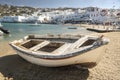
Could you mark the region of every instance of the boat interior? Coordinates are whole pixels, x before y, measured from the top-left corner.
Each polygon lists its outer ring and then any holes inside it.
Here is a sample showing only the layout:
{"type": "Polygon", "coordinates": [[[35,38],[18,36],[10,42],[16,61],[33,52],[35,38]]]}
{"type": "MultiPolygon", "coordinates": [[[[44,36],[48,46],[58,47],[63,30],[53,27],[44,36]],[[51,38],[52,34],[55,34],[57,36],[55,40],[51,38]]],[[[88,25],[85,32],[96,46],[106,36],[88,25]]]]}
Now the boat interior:
{"type": "Polygon", "coordinates": [[[89,39],[86,41],[80,46],[78,47],[82,47],[92,45],[95,41],[96,40],[89,39]]]}
{"type": "Polygon", "coordinates": [[[43,47],[37,50],[39,51],[52,52],[64,45],[66,43],[48,43],[50,44],[46,45],[43,47]]]}
{"type": "Polygon", "coordinates": [[[73,43],[79,39],[80,38],[84,36],[78,35],[74,36],[68,35],[49,35],[45,36],[47,35],[43,36],[45,35],[41,36],[29,35],[27,37],[28,41],[29,39],[33,40],[31,39],[36,39],[41,40],[39,39],[43,40],[47,40],[52,41],[62,42],[73,43]]]}
{"type": "Polygon", "coordinates": [[[82,38],[78,39],[62,39],[62,37],[59,41],[59,39],[45,39],[47,40],[43,39],[29,39],[24,41],[20,43],[18,43],[14,44],[24,49],[35,51],[40,51],[50,53],[58,53],[62,51],[64,52],[64,51],[68,50],[72,50],[74,48],[82,48],[83,47],[92,45],[96,40],[92,39],[85,38],[81,39],[82,38]]]}
{"type": "Polygon", "coordinates": [[[43,42],[42,40],[28,40],[26,41],[22,43],[21,42],[21,46],[25,47],[25,48],[29,49],[43,42]]]}

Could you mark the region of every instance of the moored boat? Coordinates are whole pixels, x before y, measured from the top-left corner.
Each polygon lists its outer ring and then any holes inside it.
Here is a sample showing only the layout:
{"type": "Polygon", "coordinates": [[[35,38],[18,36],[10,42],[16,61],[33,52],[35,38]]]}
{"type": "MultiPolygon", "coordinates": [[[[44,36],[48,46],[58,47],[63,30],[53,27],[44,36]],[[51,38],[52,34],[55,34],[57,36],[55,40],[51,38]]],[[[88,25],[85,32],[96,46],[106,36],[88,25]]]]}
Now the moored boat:
{"type": "Polygon", "coordinates": [[[2,33],[9,34],[10,32],[8,30],[4,29],[2,24],[0,22],[0,33],[4,34],[2,33]]]}
{"type": "Polygon", "coordinates": [[[3,33],[0,29],[0,36],[4,35],[3,34],[3,33]]]}
{"type": "Polygon", "coordinates": [[[3,33],[8,34],[10,34],[10,32],[2,27],[0,27],[0,29],[3,33]]]}
{"type": "MultiPolygon", "coordinates": [[[[3,33],[0,29],[0,36],[4,35],[3,34],[3,33]]],[[[3,26],[0,22],[0,27],[4,27],[3,26]]]]}
{"type": "Polygon", "coordinates": [[[110,29],[99,29],[91,28],[87,28],[87,30],[96,32],[100,33],[111,32],[115,31],[116,30],[110,29]]]}
{"type": "Polygon", "coordinates": [[[98,37],[99,36],[93,36],[85,35],[87,36],[73,35],[75,36],[69,35],[49,35],[43,36],[35,35],[31,35],[24,38],[25,39],[16,40],[10,43],[10,44],[22,58],[34,64],[41,65],[41,66],[54,67],[64,66],[71,65],[81,65],[81,66],[89,68],[90,67],[94,67],[100,60],[101,56],[99,56],[103,53],[88,53],[86,52],[91,51],[95,49],[108,43],[109,41],[110,40],[102,36],[98,37]]]}
{"type": "Polygon", "coordinates": [[[77,27],[68,27],[68,29],[77,29],[77,27]]]}

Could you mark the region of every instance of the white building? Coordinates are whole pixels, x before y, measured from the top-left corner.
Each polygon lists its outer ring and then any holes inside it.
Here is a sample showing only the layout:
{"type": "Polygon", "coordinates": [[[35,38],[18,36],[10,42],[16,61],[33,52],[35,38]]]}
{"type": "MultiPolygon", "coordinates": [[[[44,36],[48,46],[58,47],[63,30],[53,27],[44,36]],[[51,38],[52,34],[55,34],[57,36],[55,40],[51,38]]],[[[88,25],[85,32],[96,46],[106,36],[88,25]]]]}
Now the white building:
{"type": "Polygon", "coordinates": [[[110,10],[106,9],[102,9],[95,7],[88,7],[86,8],[75,10],[70,9],[66,10],[57,10],[49,12],[43,12],[39,11],[35,12],[30,16],[26,15],[26,14],[22,16],[4,16],[1,20],[1,21],[8,22],[37,22],[35,21],[42,23],[68,23],[66,22],[70,23],[68,22],[72,23],[73,22],[90,21],[94,23],[104,23],[106,21],[112,22],[116,20],[116,16],[119,16],[120,18],[120,11],[118,12],[119,11],[112,13],[110,10]]]}
{"type": "Polygon", "coordinates": [[[29,23],[33,22],[34,23],[35,21],[36,23],[39,17],[37,16],[28,16],[22,21],[27,22],[31,22],[29,23]]]}
{"type": "Polygon", "coordinates": [[[3,22],[23,22],[23,18],[24,19],[26,18],[23,16],[4,16],[2,19],[3,22]]]}
{"type": "Polygon", "coordinates": [[[87,21],[88,20],[90,20],[94,23],[102,23],[102,24],[106,22],[107,24],[108,22],[111,23],[116,21],[116,16],[115,12],[112,11],[107,9],[102,9],[94,7],[90,7],[86,9],[85,15],[89,16],[88,17],[87,21]]]}

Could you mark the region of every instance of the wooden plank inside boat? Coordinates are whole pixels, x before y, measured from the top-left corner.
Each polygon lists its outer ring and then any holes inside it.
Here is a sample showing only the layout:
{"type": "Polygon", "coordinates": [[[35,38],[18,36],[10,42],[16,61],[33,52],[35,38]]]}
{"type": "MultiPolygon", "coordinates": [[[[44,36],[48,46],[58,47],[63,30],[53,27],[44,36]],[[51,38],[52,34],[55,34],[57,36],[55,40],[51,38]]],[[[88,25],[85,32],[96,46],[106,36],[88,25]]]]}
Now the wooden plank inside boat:
{"type": "Polygon", "coordinates": [[[28,40],[30,41],[26,41],[26,42],[21,44],[21,46],[26,48],[29,49],[34,46],[35,46],[40,43],[44,41],[36,40],[28,40]]]}
{"type": "Polygon", "coordinates": [[[38,51],[41,50],[39,51],[51,52],[52,52],[57,49],[63,45],[65,44],[63,43],[54,43],[52,42],[47,45],[39,49],[38,51]]]}

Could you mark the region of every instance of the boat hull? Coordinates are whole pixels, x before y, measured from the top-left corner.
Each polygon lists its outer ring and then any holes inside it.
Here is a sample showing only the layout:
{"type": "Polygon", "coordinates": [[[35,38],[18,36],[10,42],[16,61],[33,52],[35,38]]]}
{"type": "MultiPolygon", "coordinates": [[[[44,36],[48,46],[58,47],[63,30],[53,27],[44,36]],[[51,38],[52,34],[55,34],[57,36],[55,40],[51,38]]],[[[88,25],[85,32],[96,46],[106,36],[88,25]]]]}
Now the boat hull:
{"type": "Polygon", "coordinates": [[[104,52],[103,53],[104,50],[102,49],[105,49],[103,45],[102,47],[97,48],[94,50],[88,51],[90,52],[80,53],[79,55],[75,56],[73,56],[66,58],[53,59],[43,58],[33,56],[26,54],[25,53],[20,51],[16,49],[15,49],[19,56],[20,56],[24,59],[31,63],[43,66],[50,67],[57,67],[71,65],[81,65],[82,67],[91,68],[97,65],[101,58],[104,52]]]}
{"type": "Polygon", "coordinates": [[[101,33],[109,32],[113,32],[115,30],[103,30],[91,28],[87,28],[87,30],[96,32],[101,33]]]}

